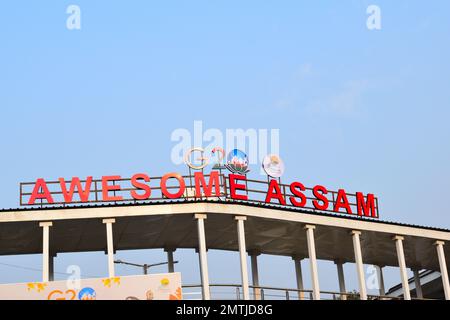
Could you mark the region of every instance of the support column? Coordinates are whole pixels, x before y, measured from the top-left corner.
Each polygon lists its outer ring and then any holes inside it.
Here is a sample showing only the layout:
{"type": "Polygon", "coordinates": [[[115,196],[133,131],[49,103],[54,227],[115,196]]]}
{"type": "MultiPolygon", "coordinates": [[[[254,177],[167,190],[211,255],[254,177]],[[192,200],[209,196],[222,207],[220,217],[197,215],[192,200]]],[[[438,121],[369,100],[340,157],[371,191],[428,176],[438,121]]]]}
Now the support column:
{"type": "MultiPolygon", "coordinates": [[[[253,287],[258,287],[260,286],[259,282],[259,278],[258,265],[257,258],[260,253],[255,251],[253,251],[249,253],[251,258],[251,263],[252,279],[252,283],[253,287]]],[[[261,289],[259,288],[253,288],[254,300],[261,300],[261,289]]]]}
{"type": "Polygon", "coordinates": [[[293,257],[292,259],[293,259],[295,267],[296,277],[297,289],[302,291],[299,291],[298,294],[298,298],[299,300],[303,300],[304,298],[304,292],[301,290],[304,290],[303,279],[302,274],[301,259],[297,257],[293,257]]]}
{"type": "Polygon", "coordinates": [[[247,256],[245,238],[244,221],[248,218],[244,216],[236,216],[235,219],[237,222],[238,241],[239,247],[240,258],[241,272],[242,285],[243,293],[243,300],[250,300],[249,289],[248,273],[247,264],[247,256]]]}
{"type": "Polygon", "coordinates": [[[206,214],[195,214],[194,217],[197,221],[198,233],[198,242],[199,248],[198,247],[199,256],[200,268],[201,276],[202,290],[203,300],[210,300],[210,293],[209,282],[208,269],[206,249],[206,238],[205,234],[204,221],[207,217],[206,214]]]}
{"type": "Polygon", "coordinates": [[[103,223],[106,225],[107,243],[108,266],[108,270],[109,278],[111,278],[115,277],[114,255],[114,251],[113,234],[112,224],[115,223],[115,219],[103,219],[103,223]]]}
{"type": "Polygon", "coordinates": [[[308,251],[310,263],[311,275],[312,280],[313,298],[315,300],[320,300],[320,292],[318,276],[317,264],[315,246],[314,233],[315,225],[307,225],[305,226],[307,241],[308,251]]]}
{"type": "Polygon", "coordinates": [[[413,270],[415,285],[416,293],[416,297],[420,299],[423,299],[423,293],[420,280],[419,271],[420,270],[414,269],[413,270]]]}
{"type": "Polygon", "coordinates": [[[396,248],[398,259],[399,265],[402,284],[404,296],[405,301],[406,300],[411,300],[410,291],[408,280],[404,253],[403,244],[404,237],[402,236],[394,236],[393,239],[394,240],[396,244],[396,248]]]}
{"type": "Polygon", "coordinates": [[[173,252],[176,250],[174,249],[167,248],[166,247],[165,252],[167,252],[168,270],[169,273],[173,273],[174,271],[174,263],[173,252]]]}
{"type": "Polygon", "coordinates": [[[341,293],[346,293],[345,279],[343,267],[343,262],[339,261],[341,260],[337,260],[333,262],[335,262],[337,269],[339,285],[339,289],[341,294],[340,296],[341,300],[347,300],[347,295],[341,293]]]}
{"type": "Polygon", "coordinates": [[[353,230],[351,232],[353,243],[355,259],[356,266],[357,270],[358,278],[360,293],[360,299],[363,300],[367,300],[367,293],[364,273],[364,269],[363,265],[361,248],[360,239],[361,232],[359,231],[353,230]]]}
{"type": "Polygon", "coordinates": [[[381,296],[385,296],[386,292],[385,294],[384,278],[383,273],[382,266],[375,266],[377,273],[378,282],[379,286],[379,295],[381,296]]]}
{"type": "Polygon", "coordinates": [[[42,278],[42,282],[48,282],[49,280],[50,261],[49,238],[49,228],[53,225],[52,222],[41,222],[40,221],[39,226],[43,228],[43,251],[42,249],[43,262],[42,271],[43,269],[42,278]]]}
{"type": "Polygon", "coordinates": [[[445,255],[443,247],[445,243],[444,241],[436,241],[435,244],[437,252],[439,263],[441,276],[443,284],[444,291],[445,297],[446,300],[450,300],[450,289],[448,273],[446,264],[445,255]]]}
{"type": "Polygon", "coordinates": [[[57,255],[51,254],[50,253],[49,260],[49,281],[54,281],[54,260],[56,256],[57,255]]]}

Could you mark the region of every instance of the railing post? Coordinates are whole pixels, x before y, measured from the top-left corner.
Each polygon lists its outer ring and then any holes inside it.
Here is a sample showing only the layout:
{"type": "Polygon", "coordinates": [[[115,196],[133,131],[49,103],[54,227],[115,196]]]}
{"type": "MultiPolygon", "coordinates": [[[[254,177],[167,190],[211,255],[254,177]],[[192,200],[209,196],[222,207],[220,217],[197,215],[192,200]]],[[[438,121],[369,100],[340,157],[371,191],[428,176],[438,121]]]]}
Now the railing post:
{"type": "Polygon", "coordinates": [[[240,288],[238,287],[236,287],[236,296],[237,300],[240,300],[240,288]]]}

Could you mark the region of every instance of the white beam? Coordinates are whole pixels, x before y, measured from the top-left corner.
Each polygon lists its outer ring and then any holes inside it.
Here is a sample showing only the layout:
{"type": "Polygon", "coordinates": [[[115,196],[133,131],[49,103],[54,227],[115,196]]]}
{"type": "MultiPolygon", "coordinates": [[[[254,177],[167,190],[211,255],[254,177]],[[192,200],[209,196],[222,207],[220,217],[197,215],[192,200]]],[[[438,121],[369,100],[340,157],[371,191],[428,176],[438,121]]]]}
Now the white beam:
{"type": "Polygon", "coordinates": [[[247,219],[245,216],[236,216],[235,219],[237,222],[238,241],[240,258],[241,272],[241,279],[242,283],[243,295],[244,300],[250,300],[249,289],[248,273],[247,264],[247,257],[245,237],[244,221],[247,219]]]}
{"type": "Polygon", "coordinates": [[[103,219],[103,223],[106,225],[107,245],[108,265],[108,270],[109,278],[111,278],[115,277],[114,253],[113,233],[112,224],[115,223],[115,219],[103,219]]]}
{"type": "Polygon", "coordinates": [[[316,254],[315,247],[314,233],[315,225],[306,225],[305,227],[307,239],[308,252],[309,256],[312,282],[313,296],[313,300],[320,300],[320,292],[318,274],[316,254]]]}
{"type": "Polygon", "coordinates": [[[360,295],[361,300],[367,300],[367,293],[364,272],[364,268],[362,258],[360,239],[361,232],[356,230],[351,231],[351,232],[353,243],[354,250],[355,260],[357,271],[359,285],[360,295]]]}
{"type": "Polygon", "coordinates": [[[437,252],[439,263],[441,276],[443,284],[444,291],[445,297],[446,300],[450,300],[450,289],[448,273],[446,264],[445,255],[443,247],[445,243],[444,241],[436,241],[435,244],[437,252]]]}
{"type": "Polygon", "coordinates": [[[295,267],[296,277],[297,289],[302,291],[299,291],[298,294],[298,298],[299,300],[303,300],[304,298],[304,291],[303,293],[304,287],[302,274],[301,259],[297,257],[293,257],[292,259],[293,259],[295,267]]]}
{"type": "Polygon", "coordinates": [[[206,239],[205,232],[204,221],[207,217],[206,214],[195,214],[194,217],[197,221],[198,233],[199,257],[202,288],[203,300],[210,300],[210,292],[209,283],[208,268],[206,248],[206,239]]]}
{"type": "Polygon", "coordinates": [[[337,268],[339,287],[340,293],[342,293],[340,297],[341,297],[341,300],[347,300],[347,295],[343,293],[346,293],[345,279],[343,267],[343,263],[341,261],[337,260],[335,262],[337,268]]]}
{"type": "Polygon", "coordinates": [[[406,300],[411,300],[410,291],[407,272],[405,259],[403,245],[404,236],[398,236],[398,235],[393,237],[393,241],[394,240],[396,244],[396,248],[398,259],[400,272],[403,291],[405,301],[406,300]]]}
{"type": "Polygon", "coordinates": [[[49,228],[54,224],[51,222],[41,222],[40,221],[39,226],[43,228],[43,251],[42,249],[43,262],[42,271],[43,269],[42,278],[42,282],[49,282],[49,273],[50,267],[49,265],[50,261],[49,238],[49,228]]]}

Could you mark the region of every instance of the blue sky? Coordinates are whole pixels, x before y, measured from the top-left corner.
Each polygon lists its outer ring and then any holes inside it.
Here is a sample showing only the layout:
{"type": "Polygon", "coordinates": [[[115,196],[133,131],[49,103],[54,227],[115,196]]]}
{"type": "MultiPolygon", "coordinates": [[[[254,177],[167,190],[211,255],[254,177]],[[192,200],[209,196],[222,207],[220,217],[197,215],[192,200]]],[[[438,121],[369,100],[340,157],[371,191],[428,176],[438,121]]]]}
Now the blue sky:
{"type": "MultiPolygon", "coordinates": [[[[41,177],[49,178],[112,174],[128,175],[143,171],[154,175],[183,168],[170,162],[171,132],[179,127],[193,130],[193,120],[202,120],[205,128],[280,129],[280,153],[286,164],[286,180],[300,180],[309,185],[320,183],[335,189],[342,187],[350,191],[374,192],[380,200],[380,217],[385,220],[450,228],[446,199],[450,190],[449,150],[450,60],[448,1],[213,1],[3,1],[0,12],[0,136],[1,164],[0,207],[18,207],[18,183],[41,177]],[[370,31],[366,28],[366,9],[371,3],[381,7],[382,30],[370,31]],[[72,3],[81,7],[81,30],[68,30],[66,9],[72,3]]],[[[294,287],[293,263],[287,258],[262,257],[260,263],[262,284],[294,287]],[[286,270],[276,275],[272,270],[286,270]]],[[[209,255],[212,282],[239,282],[238,254],[211,251],[209,255]],[[224,262],[234,259],[229,275],[225,276],[224,262]]],[[[106,258],[102,253],[58,255],[55,269],[64,272],[67,265],[79,263],[86,275],[106,276],[106,258]]],[[[192,251],[176,251],[185,284],[198,282],[197,258],[192,251]]],[[[40,273],[0,265],[0,282],[39,281],[40,273]]],[[[138,252],[118,252],[119,258],[142,262],[164,261],[164,252],[146,250],[138,252]]],[[[322,288],[337,289],[334,265],[324,262],[320,267],[322,288]]],[[[40,267],[40,256],[0,257],[0,263],[40,267]]],[[[349,289],[357,287],[353,265],[345,265],[349,289]]],[[[387,277],[388,286],[399,281],[397,270],[390,270],[387,277]]],[[[133,274],[139,270],[117,267],[121,274],[133,274]]],[[[308,270],[305,262],[305,283],[308,270]]]]}

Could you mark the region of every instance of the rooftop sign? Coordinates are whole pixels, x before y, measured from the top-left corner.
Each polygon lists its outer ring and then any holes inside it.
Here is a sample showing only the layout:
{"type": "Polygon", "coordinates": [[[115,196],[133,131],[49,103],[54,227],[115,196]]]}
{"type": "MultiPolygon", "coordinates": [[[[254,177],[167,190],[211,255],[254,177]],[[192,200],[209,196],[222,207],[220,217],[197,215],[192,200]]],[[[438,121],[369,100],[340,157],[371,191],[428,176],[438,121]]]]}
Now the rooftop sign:
{"type": "Polygon", "coordinates": [[[145,203],[159,200],[194,199],[238,200],[259,203],[268,203],[284,207],[292,207],[309,209],[320,212],[328,212],[374,218],[378,218],[378,199],[372,194],[363,194],[362,192],[348,193],[343,189],[332,191],[321,185],[307,187],[298,180],[289,184],[284,184],[275,179],[259,180],[248,179],[245,175],[231,173],[227,175],[213,169],[209,174],[205,174],[201,171],[196,171],[193,175],[183,176],[177,173],[170,173],[157,177],[151,177],[145,173],[138,173],[129,178],[124,178],[118,175],[104,176],[95,180],[91,175],[82,180],[78,177],[74,177],[69,180],[60,177],[57,181],[47,181],[42,178],[38,179],[34,182],[20,183],[20,201],[22,206],[50,206],[59,205],[130,202],[136,203],[140,202],[145,203]]]}
{"type": "Polygon", "coordinates": [[[278,155],[272,154],[265,157],[261,167],[268,176],[268,180],[254,180],[247,177],[249,170],[247,154],[235,148],[229,152],[224,165],[225,152],[220,146],[213,149],[210,154],[216,157],[216,162],[209,173],[205,175],[204,170],[210,161],[203,148],[196,147],[188,150],[185,156],[185,162],[189,169],[189,175],[183,176],[178,173],[168,173],[162,176],[152,177],[145,173],[138,173],[128,178],[124,178],[119,175],[104,176],[99,179],[95,179],[91,176],[81,179],[75,176],[69,180],[60,177],[57,181],[48,181],[40,177],[34,182],[20,183],[20,204],[24,206],[44,206],[76,204],[131,202],[135,203],[140,202],[144,203],[161,200],[190,199],[238,200],[248,202],[274,204],[283,207],[292,207],[308,209],[319,212],[328,212],[374,218],[378,218],[378,200],[372,193],[364,194],[362,192],[348,193],[343,189],[332,191],[321,185],[306,187],[301,181],[296,181],[289,184],[282,183],[280,178],[283,174],[285,169],[284,163],[278,155]],[[202,154],[193,161],[193,156],[195,152],[202,154]],[[224,174],[222,170],[227,170],[232,173],[224,174]]]}

